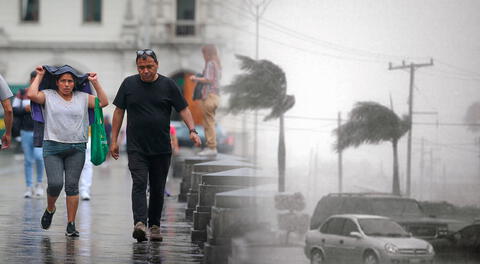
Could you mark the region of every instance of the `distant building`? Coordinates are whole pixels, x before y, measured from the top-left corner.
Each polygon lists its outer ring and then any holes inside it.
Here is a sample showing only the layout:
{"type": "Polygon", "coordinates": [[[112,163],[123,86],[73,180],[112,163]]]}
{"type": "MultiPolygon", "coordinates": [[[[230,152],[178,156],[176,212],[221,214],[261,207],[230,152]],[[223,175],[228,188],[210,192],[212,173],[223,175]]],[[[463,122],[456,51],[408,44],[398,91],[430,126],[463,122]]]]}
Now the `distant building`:
{"type": "MultiPolygon", "coordinates": [[[[222,19],[226,19],[222,12],[224,2],[220,0],[73,0],[66,1],[49,0],[0,0],[0,72],[14,88],[24,87],[28,81],[29,74],[36,65],[59,65],[68,64],[83,72],[96,71],[111,101],[112,101],[122,80],[128,75],[136,73],[135,60],[136,49],[153,48],[158,56],[160,65],[159,72],[175,79],[184,91],[184,95],[196,114],[196,102],[190,101],[193,85],[187,78],[190,74],[200,71],[203,67],[203,59],[199,48],[206,43],[213,43],[219,46],[222,57],[227,58],[234,62],[231,46],[234,41],[235,34],[226,28],[222,19]]],[[[196,123],[200,122],[199,115],[195,114],[196,123]]],[[[228,78],[228,67],[224,67],[227,72],[223,75],[228,78]]],[[[233,16],[229,15],[228,19],[231,24],[233,16]]]]}

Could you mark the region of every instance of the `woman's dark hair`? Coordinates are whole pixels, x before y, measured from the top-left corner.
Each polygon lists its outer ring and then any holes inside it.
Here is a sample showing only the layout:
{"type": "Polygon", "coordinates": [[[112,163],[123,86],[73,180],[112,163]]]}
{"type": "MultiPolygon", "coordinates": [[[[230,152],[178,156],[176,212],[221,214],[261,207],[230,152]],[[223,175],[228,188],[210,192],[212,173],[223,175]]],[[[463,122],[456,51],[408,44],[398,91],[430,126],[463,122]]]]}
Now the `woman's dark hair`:
{"type": "Polygon", "coordinates": [[[31,79],[35,78],[37,74],[36,71],[32,71],[30,74],[30,79],[31,79]]]}
{"type": "MultiPolygon", "coordinates": [[[[74,87],[72,91],[77,91],[79,88],[78,77],[77,79],[76,75],[70,72],[66,72],[59,75],[56,75],[54,76],[55,84],[58,82],[61,77],[62,76],[66,74],[70,74],[72,77],[74,81],[74,87]]],[[[58,90],[58,86],[55,86],[55,90],[58,90]]]]}

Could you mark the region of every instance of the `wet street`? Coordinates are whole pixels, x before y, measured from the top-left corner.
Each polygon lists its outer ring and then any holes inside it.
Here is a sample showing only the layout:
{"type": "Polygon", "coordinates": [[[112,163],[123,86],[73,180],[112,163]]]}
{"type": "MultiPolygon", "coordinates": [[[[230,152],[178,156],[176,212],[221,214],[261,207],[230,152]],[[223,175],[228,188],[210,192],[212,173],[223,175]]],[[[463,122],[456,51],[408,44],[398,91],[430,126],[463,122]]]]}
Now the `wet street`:
{"type": "Polygon", "coordinates": [[[67,238],[64,234],[67,222],[64,191],[57,201],[57,208],[50,230],[43,230],[40,225],[40,219],[46,206],[46,197],[27,199],[23,198],[25,187],[23,172],[23,155],[10,152],[0,152],[0,263],[143,263],[201,263],[203,255],[198,246],[190,242],[190,232],[191,224],[185,220],[185,204],[177,203],[178,179],[169,179],[166,187],[173,196],[167,197],[161,227],[164,242],[148,242],[138,243],[132,237],[133,224],[130,195],[131,179],[126,164],[126,152],[116,161],[110,160],[108,166],[94,168],[93,182],[90,201],[80,201],[76,222],[80,234],[80,238],[67,238]]]}

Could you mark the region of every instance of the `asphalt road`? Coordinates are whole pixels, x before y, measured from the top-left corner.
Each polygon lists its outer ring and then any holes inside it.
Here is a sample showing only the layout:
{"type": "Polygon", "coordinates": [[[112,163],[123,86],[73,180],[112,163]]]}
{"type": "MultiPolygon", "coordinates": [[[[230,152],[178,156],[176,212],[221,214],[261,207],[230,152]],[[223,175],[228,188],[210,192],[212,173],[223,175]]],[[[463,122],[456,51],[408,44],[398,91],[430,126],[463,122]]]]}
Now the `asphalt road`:
{"type": "Polygon", "coordinates": [[[126,153],[118,161],[110,160],[108,167],[95,167],[94,171],[91,201],[80,201],[76,222],[80,234],[80,238],[67,238],[64,234],[67,222],[64,194],[63,190],[57,204],[57,209],[50,230],[41,229],[40,220],[46,205],[46,197],[27,199],[23,198],[25,187],[23,172],[23,154],[14,154],[10,151],[1,151],[0,157],[0,263],[155,263],[201,263],[203,257],[202,252],[198,246],[190,242],[190,232],[191,224],[185,220],[184,204],[177,203],[178,179],[169,179],[167,189],[174,196],[166,198],[166,202],[161,227],[164,238],[163,242],[148,242],[138,243],[131,236],[133,225],[130,196],[131,192],[131,179],[127,168],[126,153]]]}

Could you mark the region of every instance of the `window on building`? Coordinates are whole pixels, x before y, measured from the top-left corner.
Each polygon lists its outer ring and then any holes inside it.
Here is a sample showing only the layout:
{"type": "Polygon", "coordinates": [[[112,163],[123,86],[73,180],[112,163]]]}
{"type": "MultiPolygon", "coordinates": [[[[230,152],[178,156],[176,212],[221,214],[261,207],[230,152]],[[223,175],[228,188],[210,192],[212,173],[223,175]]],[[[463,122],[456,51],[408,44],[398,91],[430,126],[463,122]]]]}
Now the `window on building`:
{"type": "Polygon", "coordinates": [[[93,23],[101,22],[102,14],[102,1],[100,0],[83,0],[83,21],[86,22],[95,22],[93,23]]]}
{"type": "Polygon", "coordinates": [[[21,0],[21,15],[21,21],[24,22],[38,22],[39,20],[39,0],[21,0]]]}
{"type": "Polygon", "coordinates": [[[177,15],[176,36],[184,36],[195,35],[195,0],[177,0],[177,15]]]}

